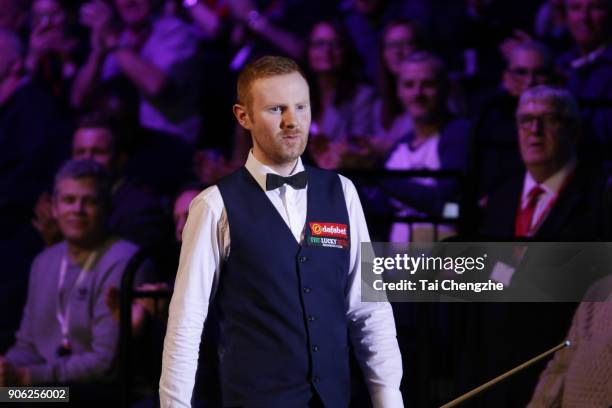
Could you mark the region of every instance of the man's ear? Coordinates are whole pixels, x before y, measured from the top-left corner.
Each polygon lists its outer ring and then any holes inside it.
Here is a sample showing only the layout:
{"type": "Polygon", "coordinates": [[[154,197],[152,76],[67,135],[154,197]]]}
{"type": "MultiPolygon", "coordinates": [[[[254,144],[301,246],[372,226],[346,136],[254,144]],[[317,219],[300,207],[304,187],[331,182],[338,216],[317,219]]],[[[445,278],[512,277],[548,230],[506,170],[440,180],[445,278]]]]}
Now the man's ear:
{"type": "Polygon", "coordinates": [[[239,124],[245,129],[250,130],[252,125],[251,119],[248,112],[246,107],[240,104],[233,104],[233,112],[239,124]]]}

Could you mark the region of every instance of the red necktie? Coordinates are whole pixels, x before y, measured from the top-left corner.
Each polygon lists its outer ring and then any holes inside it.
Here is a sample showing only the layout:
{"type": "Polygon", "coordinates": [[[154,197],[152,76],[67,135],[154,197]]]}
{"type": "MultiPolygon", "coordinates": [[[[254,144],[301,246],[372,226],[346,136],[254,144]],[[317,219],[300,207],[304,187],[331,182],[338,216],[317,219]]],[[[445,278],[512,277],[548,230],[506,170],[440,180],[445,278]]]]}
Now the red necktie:
{"type": "Polygon", "coordinates": [[[516,217],[515,224],[515,236],[528,236],[531,229],[534,214],[537,204],[538,200],[540,196],[545,191],[539,186],[537,185],[532,188],[528,194],[527,199],[527,205],[520,208],[516,217]]]}

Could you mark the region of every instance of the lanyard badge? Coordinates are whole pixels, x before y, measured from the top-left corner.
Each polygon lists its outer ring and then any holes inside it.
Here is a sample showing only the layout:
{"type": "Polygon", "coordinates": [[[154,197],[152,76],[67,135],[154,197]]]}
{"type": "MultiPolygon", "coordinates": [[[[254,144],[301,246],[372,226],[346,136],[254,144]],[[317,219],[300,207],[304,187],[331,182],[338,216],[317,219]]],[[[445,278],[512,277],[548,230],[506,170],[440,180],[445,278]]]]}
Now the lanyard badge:
{"type": "Polygon", "coordinates": [[[94,251],[89,256],[81,269],[74,285],[64,296],[64,301],[62,303],[61,294],[64,289],[67,268],[68,264],[67,255],[64,255],[61,262],[58,282],[56,318],[60,326],[62,338],[56,353],[59,357],[72,355],[72,347],[69,339],[70,307],[70,301],[73,290],[76,287],[79,292],[86,275],[93,265],[97,253],[94,251]]]}

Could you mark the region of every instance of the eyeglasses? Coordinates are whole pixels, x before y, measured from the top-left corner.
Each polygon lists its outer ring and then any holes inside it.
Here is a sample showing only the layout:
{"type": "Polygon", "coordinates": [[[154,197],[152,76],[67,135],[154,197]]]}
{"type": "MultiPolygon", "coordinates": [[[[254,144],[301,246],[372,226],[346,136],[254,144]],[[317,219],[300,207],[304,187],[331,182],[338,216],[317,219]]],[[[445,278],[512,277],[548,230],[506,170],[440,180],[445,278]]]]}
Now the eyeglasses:
{"type": "Polygon", "coordinates": [[[522,80],[526,79],[529,75],[533,75],[536,80],[540,81],[544,81],[549,79],[551,75],[550,71],[546,69],[537,69],[531,70],[527,68],[518,67],[516,68],[509,68],[508,71],[512,75],[522,80]]]}
{"type": "Polygon", "coordinates": [[[526,114],[518,115],[517,120],[519,128],[526,130],[532,130],[534,124],[541,126],[545,129],[557,129],[569,118],[563,115],[551,113],[549,114],[538,115],[526,114]]]}

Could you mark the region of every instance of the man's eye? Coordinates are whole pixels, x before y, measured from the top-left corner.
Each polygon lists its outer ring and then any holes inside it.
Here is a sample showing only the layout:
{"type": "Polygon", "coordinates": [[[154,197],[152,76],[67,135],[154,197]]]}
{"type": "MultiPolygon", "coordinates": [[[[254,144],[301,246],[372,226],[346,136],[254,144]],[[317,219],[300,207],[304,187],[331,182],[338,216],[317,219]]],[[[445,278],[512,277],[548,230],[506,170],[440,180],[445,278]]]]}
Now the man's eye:
{"type": "Polygon", "coordinates": [[[302,110],[306,109],[306,105],[297,105],[297,110],[302,110]]]}
{"type": "Polygon", "coordinates": [[[282,108],[279,106],[274,106],[276,107],[271,107],[268,111],[275,112],[277,113],[282,111],[282,108]]]}

